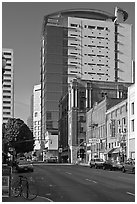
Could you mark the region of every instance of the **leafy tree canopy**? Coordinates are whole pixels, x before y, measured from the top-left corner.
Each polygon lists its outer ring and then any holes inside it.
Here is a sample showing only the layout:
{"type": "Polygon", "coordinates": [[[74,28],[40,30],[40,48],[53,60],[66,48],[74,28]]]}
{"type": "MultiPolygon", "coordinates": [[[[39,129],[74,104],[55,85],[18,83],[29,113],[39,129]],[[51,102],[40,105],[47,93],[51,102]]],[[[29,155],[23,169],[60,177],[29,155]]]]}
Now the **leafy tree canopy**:
{"type": "Polygon", "coordinates": [[[24,123],[24,121],[18,118],[10,118],[3,128],[3,135],[4,151],[8,151],[9,147],[11,147],[15,149],[16,151],[16,153],[23,153],[31,151],[33,151],[34,141],[33,134],[30,130],[28,126],[24,123]]]}

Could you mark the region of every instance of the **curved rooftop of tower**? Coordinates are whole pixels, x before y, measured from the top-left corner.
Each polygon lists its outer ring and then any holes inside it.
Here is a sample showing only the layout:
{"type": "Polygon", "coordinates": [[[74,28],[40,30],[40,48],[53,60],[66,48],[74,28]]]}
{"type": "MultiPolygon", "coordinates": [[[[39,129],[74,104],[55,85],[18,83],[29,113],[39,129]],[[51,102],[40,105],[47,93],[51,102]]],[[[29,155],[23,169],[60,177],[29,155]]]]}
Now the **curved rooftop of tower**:
{"type": "Polygon", "coordinates": [[[111,19],[114,20],[115,18],[115,16],[107,12],[101,10],[93,9],[89,9],[87,8],[83,9],[79,8],[81,9],[69,9],[60,11],[53,13],[50,14],[45,16],[46,17],[59,16],[57,17],[65,16],[69,16],[78,17],[85,18],[94,19],[94,18],[96,19],[97,14],[98,16],[98,17],[107,19],[111,19]]]}
{"type": "Polygon", "coordinates": [[[59,19],[63,17],[67,17],[84,18],[98,20],[102,20],[104,21],[109,20],[113,21],[115,20],[115,16],[112,14],[105,11],[94,9],[83,8],[83,9],[81,8],[79,9],[71,9],[63,10],[49,14],[44,16],[43,27],[44,27],[47,22],[48,24],[48,20],[51,19],[59,19]]]}

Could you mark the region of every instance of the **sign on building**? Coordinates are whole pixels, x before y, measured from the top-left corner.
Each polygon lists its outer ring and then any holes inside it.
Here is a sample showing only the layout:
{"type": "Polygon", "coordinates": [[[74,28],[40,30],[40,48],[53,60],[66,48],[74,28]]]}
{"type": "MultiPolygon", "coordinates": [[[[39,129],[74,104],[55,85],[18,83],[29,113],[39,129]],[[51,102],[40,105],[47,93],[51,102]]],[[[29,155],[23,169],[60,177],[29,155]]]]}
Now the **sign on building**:
{"type": "Polygon", "coordinates": [[[89,141],[89,143],[100,143],[100,139],[94,138],[90,138],[89,141]]]}

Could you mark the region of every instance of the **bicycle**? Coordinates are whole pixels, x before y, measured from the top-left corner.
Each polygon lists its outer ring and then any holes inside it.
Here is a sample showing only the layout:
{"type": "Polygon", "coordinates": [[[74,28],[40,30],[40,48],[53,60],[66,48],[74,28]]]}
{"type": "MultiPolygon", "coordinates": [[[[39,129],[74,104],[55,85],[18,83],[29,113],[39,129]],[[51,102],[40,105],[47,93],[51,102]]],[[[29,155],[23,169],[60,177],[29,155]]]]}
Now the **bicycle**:
{"type": "Polygon", "coordinates": [[[14,184],[13,182],[12,189],[12,196],[16,197],[21,196],[23,196],[25,199],[32,200],[36,198],[38,194],[37,189],[31,182],[30,184],[27,178],[27,177],[20,175],[19,176],[19,180],[17,180],[14,184]]]}

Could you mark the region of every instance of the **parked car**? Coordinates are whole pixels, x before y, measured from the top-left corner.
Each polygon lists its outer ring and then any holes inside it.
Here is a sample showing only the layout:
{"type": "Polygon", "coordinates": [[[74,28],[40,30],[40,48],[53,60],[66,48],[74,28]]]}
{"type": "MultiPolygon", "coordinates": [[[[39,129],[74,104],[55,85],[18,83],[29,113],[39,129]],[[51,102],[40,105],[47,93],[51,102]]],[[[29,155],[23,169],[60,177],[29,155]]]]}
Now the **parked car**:
{"type": "Polygon", "coordinates": [[[21,160],[17,162],[16,169],[18,172],[23,172],[26,171],[24,172],[29,171],[33,172],[34,170],[33,164],[32,163],[25,160],[21,160]]]}
{"type": "Polygon", "coordinates": [[[22,157],[24,156],[17,158],[17,162],[24,161],[26,161],[26,157],[22,157]]]}
{"type": "Polygon", "coordinates": [[[122,170],[123,164],[123,162],[117,161],[116,160],[115,165],[116,169],[118,170],[122,170]]]}
{"type": "Polygon", "coordinates": [[[49,163],[57,163],[58,160],[57,157],[52,156],[52,157],[46,159],[46,162],[49,163]]]}
{"type": "Polygon", "coordinates": [[[131,159],[127,160],[124,164],[123,162],[122,171],[123,173],[127,171],[130,172],[135,173],[135,160],[132,160],[131,159]]]}
{"type": "Polygon", "coordinates": [[[94,167],[97,168],[102,168],[104,163],[103,159],[97,158],[93,158],[95,159],[91,159],[90,162],[90,168],[94,167]]]}
{"type": "Polygon", "coordinates": [[[107,169],[112,170],[116,170],[117,169],[116,162],[114,162],[110,160],[106,160],[103,164],[103,168],[104,170],[107,169]]]}

